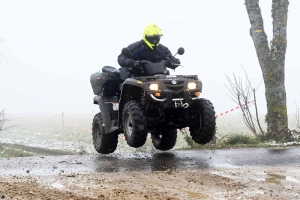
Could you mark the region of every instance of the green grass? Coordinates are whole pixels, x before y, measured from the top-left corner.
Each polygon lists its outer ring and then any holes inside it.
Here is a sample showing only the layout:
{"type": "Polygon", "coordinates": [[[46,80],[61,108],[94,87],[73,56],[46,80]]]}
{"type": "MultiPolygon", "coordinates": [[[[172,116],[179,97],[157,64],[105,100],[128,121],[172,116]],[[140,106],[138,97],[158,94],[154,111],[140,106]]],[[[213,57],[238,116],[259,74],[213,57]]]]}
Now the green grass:
{"type": "MultiPolygon", "coordinates": [[[[269,142],[273,141],[273,139],[269,137],[264,136],[256,137],[242,133],[231,133],[233,134],[229,134],[225,137],[224,137],[220,140],[216,139],[216,138],[212,140],[213,141],[209,143],[204,145],[200,145],[194,142],[190,136],[186,137],[185,139],[187,143],[190,146],[187,148],[182,148],[185,149],[218,149],[239,148],[253,148],[266,147],[264,148],[270,147],[274,147],[274,145],[270,144],[269,142]]],[[[299,139],[295,139],[292,141],[288,141],[284,140],[282,141],[278,141],[276,145],[275,146],[300,146],[300,141],[299,139]],[[287,144],[286,142],[291,142],[287,144]]]]}
{"type": "Polygon", "coordinates": [[[0,158],[4,158],[19,157],[26,157],[33,156],[36,155],[28,152],[26,152],[25,151],[18,149],[8,148],[0,146],[0,158]]]}
{"type": "Polygon", "coordinates": [[[237,134],[239,133],[235,134],[234,134],[229,137],[225,142],[224,140],[225,144],[230,145],[250,145],[257,144],[263,141],[260,141],[256,138],[246,135],[242,134],[237,134]]]}

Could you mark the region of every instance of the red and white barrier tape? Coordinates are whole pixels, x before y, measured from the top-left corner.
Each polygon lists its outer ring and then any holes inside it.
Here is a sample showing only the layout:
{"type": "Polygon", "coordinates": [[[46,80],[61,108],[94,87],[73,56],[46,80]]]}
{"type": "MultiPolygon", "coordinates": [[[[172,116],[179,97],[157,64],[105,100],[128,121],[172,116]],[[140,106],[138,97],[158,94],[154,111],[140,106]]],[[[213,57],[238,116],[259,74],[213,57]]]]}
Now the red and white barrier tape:
{"type": "Polygon", "coordinates": [[[71,122],[65,119],[63,119],[63,120],[72,125],[78,128],[86,131],[92,133],[92,130],[86,128],[71,122]]]}
{"type": "Polygon", "coordinates": [[[246,103],[247,104],[242,104],[241,107],[239,106],[236,107],[221,113],[218,115],[218,113],[215,117],[217,118],[229,113],[230,112],[231,112],[245,106],[249,104],[254,102],[256,100],[253,100],[246,103]]]}
{"type": "Polygon", "coordinates": [[[125,140],[125,136],[122,134],[123,135],[118,135],[118,138],[124,140],[125,140]]]}

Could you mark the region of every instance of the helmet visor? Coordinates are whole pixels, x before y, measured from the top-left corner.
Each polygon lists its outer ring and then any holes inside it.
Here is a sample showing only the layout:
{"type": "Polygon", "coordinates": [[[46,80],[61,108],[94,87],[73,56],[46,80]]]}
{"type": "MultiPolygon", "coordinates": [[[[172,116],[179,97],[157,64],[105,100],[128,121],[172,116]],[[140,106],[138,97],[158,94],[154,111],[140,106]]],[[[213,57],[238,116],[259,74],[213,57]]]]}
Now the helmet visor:
{"type": "Polygon", "coordinates": [[[146,36],[147,41],[152,44],[155,45],[157,45],[159,43],[161,36],[160,35],[156,35],[154,36],[146,36]]]}

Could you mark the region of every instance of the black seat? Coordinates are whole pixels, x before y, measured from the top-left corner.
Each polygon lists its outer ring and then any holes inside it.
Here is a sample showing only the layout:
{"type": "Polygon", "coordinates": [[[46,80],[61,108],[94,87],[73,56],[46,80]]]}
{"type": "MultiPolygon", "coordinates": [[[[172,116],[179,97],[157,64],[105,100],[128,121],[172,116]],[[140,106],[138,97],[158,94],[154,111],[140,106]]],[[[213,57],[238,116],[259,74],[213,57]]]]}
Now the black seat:
{"type": "Polygon", "coordinates": [[[120,79],[120,71],[117,69],[113,67],[109,66],[105,66],[102,68],[102,72],[108,73],[109,76],[114,79],[120,79]]]}

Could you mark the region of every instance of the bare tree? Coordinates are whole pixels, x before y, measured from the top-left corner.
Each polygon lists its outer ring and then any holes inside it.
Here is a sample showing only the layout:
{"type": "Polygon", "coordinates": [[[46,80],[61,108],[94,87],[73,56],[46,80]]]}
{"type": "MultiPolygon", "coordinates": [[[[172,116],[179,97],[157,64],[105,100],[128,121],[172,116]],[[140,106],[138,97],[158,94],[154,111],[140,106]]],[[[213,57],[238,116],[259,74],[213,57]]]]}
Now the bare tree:
{"type": "Polygon", "coordinates": [[[269,46],[267,36],[264,30],[263,20],[259,4],[259,0],[245,0],[245,4],[251,25],[250,32],[256,51],[262,72],[263,78],[265,85],[265,94],[267,105],[267,111],[266,120],[268,128],[268,132],[271,133],[285,132],[287,130],[288,124],[286,101],[285,78],[285,56],[287,44],[287,36],[286,32],[287,24],[287,17],[289,1],[287,0],[272,0],[273,35],[273,38],[269,46]]]}
{"type": "Polygon", "coordinates": [[[230,85],[231,86],[226,88],[231,92],[231,98],[235,103],[239,105],[240,109],[241,109],[244,122],[250,131],[257,137],[263,135],[264,135],[264,131],[262,129],[258,116],[258,111],[256,101],[256,89],[251,86],[251,79],[250,81],[247,75],[247,73],[244,69],[246,79],[245,83],[241,78],[236,78],[235,74],[233,74],[233,80],[231,80],[226,74],[226,77],[230,85]],[[250,110],[250,104],[253,99],[254,98],[255,114],[255,118],[253,115],[251,111],[250,110]],[[254,97],[252,97],[252,93],[253,95],[254,97]]]}

